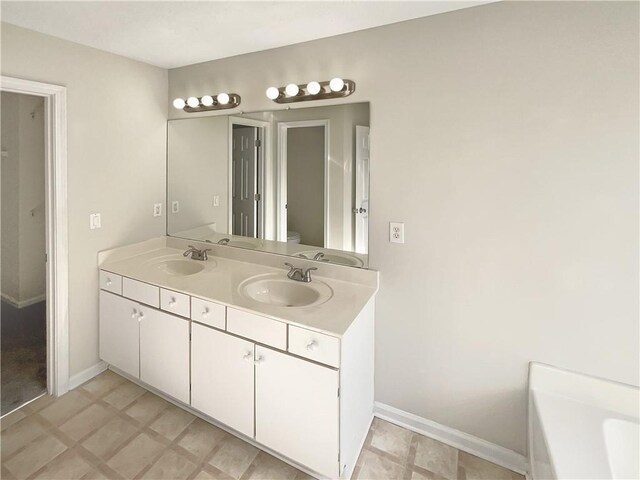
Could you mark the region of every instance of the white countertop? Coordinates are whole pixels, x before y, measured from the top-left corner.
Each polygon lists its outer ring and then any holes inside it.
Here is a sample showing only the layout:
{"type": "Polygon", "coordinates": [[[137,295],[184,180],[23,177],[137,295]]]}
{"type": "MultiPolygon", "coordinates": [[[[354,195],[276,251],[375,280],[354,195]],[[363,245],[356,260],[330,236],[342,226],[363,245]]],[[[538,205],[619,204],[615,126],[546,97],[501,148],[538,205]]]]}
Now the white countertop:
{"type": "Polygon", "coordinates": [[[325,283],[333,290],[333,296],[326,302],[319,305],[300,307],[276,306],[258,302],[240,293],[239,285],[245,280],[258,275],[278,273],[287,274],[285,269],[210,255],[208,261],[204,262],[205,269],[198,273],[186,276],[169,275],[151,264],[160,257],[185,259],[182,255],[183,249],[162,246],[142,252],[139,247],[131,249],[131,255],[127,255],[126,251],[129,247],[112,250],[116,255],[107,256],[99,266],[100,269],[151,284],[278,320],[335,336],[340,337],[344,334],[363,308],[376,292],[377,288],[370,285],[354,283],[318,275],[312,277],[325,283]]]}

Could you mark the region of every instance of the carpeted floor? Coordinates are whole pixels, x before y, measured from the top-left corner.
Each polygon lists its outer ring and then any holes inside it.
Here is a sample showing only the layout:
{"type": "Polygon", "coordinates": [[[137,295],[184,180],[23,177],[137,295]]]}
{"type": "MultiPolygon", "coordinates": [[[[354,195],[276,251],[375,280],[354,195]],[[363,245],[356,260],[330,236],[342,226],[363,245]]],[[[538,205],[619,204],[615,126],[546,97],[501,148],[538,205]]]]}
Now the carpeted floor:
{"type": "Polygon", "coordinates": [[[44,393],[46,388],[46,302],[42,302],[19,309],[2,301],[0,312],[0,336],[1,376],[0,382],[1,414],[3,415],[44,393]]]}

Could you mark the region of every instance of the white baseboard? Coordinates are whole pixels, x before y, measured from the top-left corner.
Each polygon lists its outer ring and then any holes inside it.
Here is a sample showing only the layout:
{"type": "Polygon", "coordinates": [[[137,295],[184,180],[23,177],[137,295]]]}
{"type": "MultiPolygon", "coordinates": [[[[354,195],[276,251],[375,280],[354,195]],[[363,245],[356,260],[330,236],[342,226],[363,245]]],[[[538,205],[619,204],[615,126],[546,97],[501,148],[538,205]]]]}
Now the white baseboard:
{"type": "Polygon", "coordinates": [[[526,457],[518,453],[466,433],[379,402],[374,403],[374,416],[436,440],[521,474],[526,474],[527,468],[527,462],[526,457]]]}
{"type": "Polygon", "coordinates": [[[40,302],[46,300],[46,294],[39,295],[22,301],[16,299],[5,293],[0,293],[0,297],[6,302],[16,308],[23,308],[40,302]]]}
{"type": "Polygon", "coordinates": [[[69,378],[69,391],[76,388],[104,371],[108,368],[108,363],[101,361],[94,365],[79,373],[74,375],[69,378]]]}

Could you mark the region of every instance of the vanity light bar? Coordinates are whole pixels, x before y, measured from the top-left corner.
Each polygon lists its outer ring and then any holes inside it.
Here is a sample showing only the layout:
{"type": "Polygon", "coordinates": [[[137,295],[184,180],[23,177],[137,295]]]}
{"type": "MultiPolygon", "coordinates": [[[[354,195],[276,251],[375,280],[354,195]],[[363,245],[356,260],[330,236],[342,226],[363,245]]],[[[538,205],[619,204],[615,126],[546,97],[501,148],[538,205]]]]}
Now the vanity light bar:
{"type": "Polygon", "coordinates": [[[240,95],[233,93],[221,93],[215,96],[205,95],[201,97],[189,97],[186,99],[178,98],[174,99],[173,104],[174,108],[190,113],[217,110],[229,109],[234,108],[240,105],[241,101],[240,95]]]}
{"type": "Polygon", "coordinates": [[[346,97],[354,93],[356,86],[354,81],[346,79],[336,78],[332,80],[319,82],[313,81],[306,84],[289,84],[284,87],[269,87],[266,91],[266,96],[275,102],[281,104],[315,100],[319,100],[346,97]]]}

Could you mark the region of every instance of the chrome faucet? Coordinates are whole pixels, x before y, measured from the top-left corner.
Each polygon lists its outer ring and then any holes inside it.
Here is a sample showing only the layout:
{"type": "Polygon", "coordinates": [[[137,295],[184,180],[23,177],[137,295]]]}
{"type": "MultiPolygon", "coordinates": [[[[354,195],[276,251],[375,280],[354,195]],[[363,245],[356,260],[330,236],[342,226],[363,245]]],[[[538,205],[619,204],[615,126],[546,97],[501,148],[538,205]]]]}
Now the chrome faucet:
{"type": "Polygon", "coordinates": [[[223,238],[218,241],[217,244],[222,245],[228,245],[228,244],[230,241],[230,239],[228,238],[223,238]]]}
{"type": "Polygon", "coordinates": [[[212,250],[210,249],[206,249],[200,250],[191,245],[189,245],[187,250],[183,254],[183,256],[187,257],[191,256],[191,259],[196,260],[204,261],[208,260],[207,252],[212,250]]]}
{"type": "Polygon", "coordinates": [[[286,261],[285,265],[289,267],[290,271],[288,272],[287,277],[292,280],[306,283],[310,283],[312,280],[311,275],[311,271],[318,269],[315,267],[311,267],[307,269],[299,268],[295,267],[286,261]]]}
{"type": "Polygon", "coordinates": [[[298,257],[303,258],[308,260],[310,259],[318,261],[327,262],[330,260],[323,258],[326,255],[322,252],[318,252],[312,257],[314,258],[310,258],[305,255],[301,253],[297,255],[298,257]]]}

